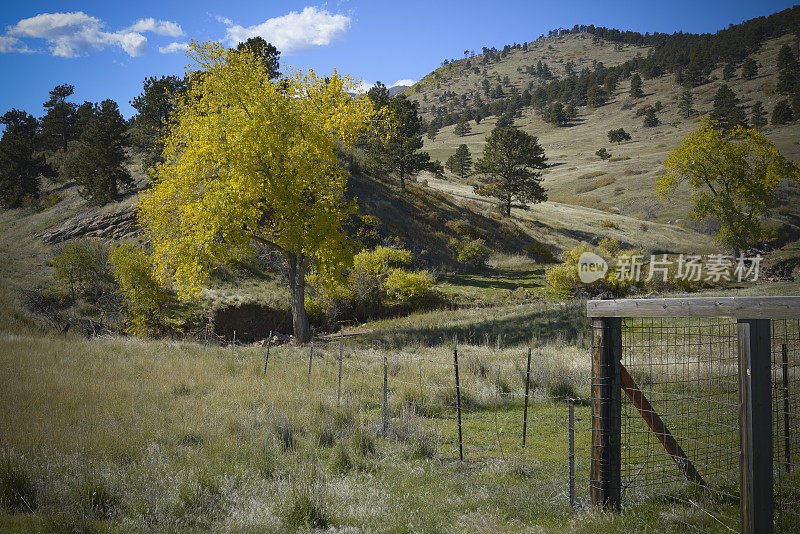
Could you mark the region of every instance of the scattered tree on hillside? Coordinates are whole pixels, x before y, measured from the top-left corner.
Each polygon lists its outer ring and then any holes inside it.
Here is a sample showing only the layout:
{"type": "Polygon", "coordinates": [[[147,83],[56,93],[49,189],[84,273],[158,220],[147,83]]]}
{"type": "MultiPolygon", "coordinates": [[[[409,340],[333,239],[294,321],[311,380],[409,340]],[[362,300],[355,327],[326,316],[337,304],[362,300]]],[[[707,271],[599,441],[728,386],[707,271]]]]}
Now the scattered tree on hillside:
{"type": "Polygon", "coordinates": [[[471,132],[471,127],[467,120],[463,119],[458,122],[454,128],[454,134],[460,137],[465,136],[471,132]]]}
{"type": "Polygon", "coordinates": [[[685,89],[681,94],[679,99],[678,106],[679,110],[688,118],[697,111],[693,107],[694,99],[690,89],[685,89]]]}
{"type": "Polygon", "coordinates": [[[759,131],[765,126],[767,125],[766,113],[764,109],[761,101],[755,101],[751,108],[751,121],[753,128],[759,131]]]}
{"type": "Polygon", "coordinates": [[[124,165],[127,160],[125,151],[128,141],[125,121],[119,111],[117,103],[107,98],[97,107],[77,143],[70,147],[65,164],[65,173],[68,178],[73,180],[82,187],[80,194],[91,203],[101,205],[117,200],[121,189],[127,189],[132,183],[131,175],[124,165]]]}
{"type": "Polygon", "coordinates": [[[497,120],[496,127],[509,127],[513,126],[514,122],[514,118],[513,114],[506,112],[501,115],[497,120]]]}
{"type": "Polygon", "coordinates": [[[609,130],[607,134],[610,142],[615,142],[619,144],[623,141],[631,140],[630,134],[626,132],[622,127],[617,129],[609,130]]]}
{"type": "Polygon", "coordinates": [[[612,157],[612,154],[607,151],[605,147],[603,147],[596,151],[596,155],[600,157],[602,161],[603,160],[606,160],[612,157]]]}
{"type": "Polygon", "coordinates": [[[449,157],[446,163],[446,167],[452,172],[458,175],[462,180],[469,176],[472,166],[471,154],[466,144],[461,144],[456,150],[454,154],[449,157]]]}
{"type": "Polygon", "coordinates": [[[781,100],[774,106],[771,118],[771,124],[776,125],[783,125],[792,122],[795,118],[791,107],[789,104],[788,100],[781,100]]]}
{"type": "Polygon", "coordinates": [[[639,98],[644,97],[644,93],[642,87],[642,78],[638,73],[634,73],[631,77],[630,90],[630,95],[635,98],[639,98]]]}
{"type": "Polygon", "coordinates": [[[775,190],[782,180],[789,178],[800,181],[800,166],[783,158],[771,142],[758,132],[737,126],[728,134],[714,127],[713,121],[704,120],[700,128],[683,139],[678,147],[669,153],[664,165],[668,172],[657,181],[659,197],[665,202],[680,183],[687,181],[692,191],[692,210],[690,215],[694,220],[701,221],[712,218],[719,222],[721,228],[714,240],[734,251],[735,256],[760,242],[763,237],[762,221],[769,217],[771,208],[775,202],[775,190]]]}
{"type": "Polygon", "coordinates": [[[648,106],[646,110],[645,117],[643,123],[645,127],[654,127],[659,125],[660,121],[656,115],[656,111],[654,107],[648,106]]]}
{"type": "Polygon", "coordinates": [[[738,100],[734,92],[726,84],[722,84],[719,88],[714,98],[714,105],[710,117],[716,124],[720,128],[724,131],[732,130],[736,125],[747,127],[747,120],[745,111],[737,105],[738,100]]]}
{"type": "Polygon", "coordinates": [[[564,110],[564,105],[560,102],[555,102],[546,107],[541,118],[545,121],[558,126],[563,126],[568,122],[564,110]]]}
{"type": "Polygon", "coordinates": [[[608,73],[604,79],[604,86],[606,94],[610,96],[616,91],[617,87],[617,76],[613,73],[608,73]]]}
{"type": "Polygon", "coordinates": [[[753,79],[757,75],[759,66],[755,59],[748,57],[744,62],[742,66],[742,78],[747,80],[753,79]]]}
{"type": "Polygon", "coordinates": [[[371,99],[351,96],[357,85],[352,79],[335,74],[328,78],[319,78],[312,72],[296,72],[277,82],[269,82],[265,65],[250,53],[234,53],[217,43],[191,44],[201,75],[191,82],[169,127],[164,149],[164,162],[155,168],[155,186],[144,193],[139,205],[139,214],[145,234],[152,244],[155,270],[160,283],[175,287],[182,298],[197,296],[213,267],[251,252],[256,247],[280,256],[289,285],[295,342],[305,343],[312,334],[305,306],[306,277],[313,274],[323,287],[332,287],[353,254],[344,226],[356,209],[345,197],[347,174],[339,159],[340,150],[352,147],[365,134],[375,113],[371,99]],[[208,136],[207,131],[226,134],[208,136]]]}
{"type": "Polygon", "coordinates": [[[423,145],[422,137],[423,127],[422,120],[418,114],[418,105],[400,94],[393,97],[388,97],[388,91],[380,82],[366,94],[373,103],[375,111],[381,114],[390,124],[387,135],[376,136],[372,143],[369,151],[373,161],[387,172],[396,172],[400,178],[401,190],[405,190],[405,176],[413,175],[425,169],[431,159],[427,152],[419,152],[423,145]]]}
{"type": "Polygon", "coordinates": [[[50,97],[43,105],[46,111],[42,118],[40,127],[43,147],[50,150],[60,150],[66,152],[69,141],[76,138],[74,133],[76,105],[66,100],[74,93],[74,85],[64,84],[57,86],[49,92],[50,97]]]}
{"type": "Polygon", "coordinates": [[[795,87],[795,88],[791,96],[791,105],[795,119],[800,120],[800,82],[795,87]]]}
{"type": "Polygon", "coordinates": [[[731,61],[729,61],[724,65],[722,75],[723,73],[723,79],[727,81],[732,79],[734,77],[736,68],[735,64],[731,61]]]}
{"type": "Polygon", "coordinates": [[[439,129],[436,125],[433,121],[428,124],[426,136],[431,140],[434,140],[436,137],[438,133],[439,129]]]}
{"type": "Polygon", "coordinates": [[[546,190],[541,185],[542,179],[539,170],[546,168],[546,158],[537,138],[515,128],[495,128],[487,138],[482,157],[477,160],[474,170],[482,175],[474,189],[477,194],[496,198],[500,201],[507,216],[511,215],[512,200],[518,200],[524,207],[528,202],[537,203],[547,200],[546,190]]]}
{"type": "Polygon", "coordinates": [[[185,91],[186,81],[176,76],[149,77],[144,80],[142,92],[130,101],[131,106],[138,111],[133,118],[133,126],[131,133],[131,140],[134,145],[149,153],[144,162],[145,167],[149,167],[157,162],[161,152],[161,147],[159,141],[168,122],[174,107],[173,99],[177,97],[185,91]]]}
{"type": "Polygon", "coordinates": [[[45,161],[44,156],[40,154],[37,145],[37,128],[38,124],[36,118],[23,111],[13,109],[0,117],[0,124],[6,125],[0,143],[0,203],[7,208],[13,208],[20,207],[26,200],[39,198],[39,182],[41,176],[55,176],[55,172],[45,161]]]}
{"type": "Polygon", "coordinates": [[[784,44],[778,52],[777,63],[778,76],[777,91],[781,93],[788,94],[793,91],[795,84],[798,83],[800,76],[800,64],[788,44],[784,44]]]}
{"type": "Polygon", "coordinates": [[[247,49],[252,52],[254,56],[260,60],[266,68],[268,79],[277,79],[280,75],[279,68],[280,52],[276,47],[259,36],[249,38],[244,42],[240,42],[237,46],[237,51],[241,51],[247,49]]]}
{"type": "Polygon", "coordinates": [[[587,91],[587,105],[592,108],[596,108],[600,107],[606,103],[607,97],[606,92],[600,87],[596,85],[592,85],[587,91]]]}

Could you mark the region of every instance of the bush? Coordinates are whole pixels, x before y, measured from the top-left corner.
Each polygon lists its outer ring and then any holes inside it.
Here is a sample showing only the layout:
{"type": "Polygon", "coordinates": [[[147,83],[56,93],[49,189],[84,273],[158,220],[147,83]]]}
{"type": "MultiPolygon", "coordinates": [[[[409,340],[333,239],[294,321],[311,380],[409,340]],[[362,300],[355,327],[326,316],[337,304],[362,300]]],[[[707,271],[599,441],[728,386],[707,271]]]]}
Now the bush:
{"type": "Polygon", "coordinates": [[[434,278],[429,272],[422,270],[413,272],[400,269],[392,269],[384,282],[384,287],[387,294],[401,304],[409,304],[420,300],[429,293],[434,284],[434,278]]]}
{"type": "Polygon", "coordinates": [[[606,160],[610,158],[611,158],[612,154],[607,151],[605,147],[602,147],[596,151],[596,155],[600,157],[602,160],[606,160]]]}
{"type": "Polygon", "coordinates": [[[112,278],[109,269],[108,260],[109,256],[107,248],[100,243],[92,240],[85,239],[75,241],[67,245],[54,257],[52,262],[55,272],[55,279],[60,282],[69,293],[73,300],[78,297],[95,300],[104,293],[110,290],[112,278]]]}
{"type": "Polygon", "coordinates": [[[122,244],[112,250],[110,257],[114,278],[119,286],[119,292],[123,300],[123,305],[126,313],[127,331],[132,334],[145,336],[160,332],[162,325],[163,309],[169,298],[169,293],[163,289],[153,275],[150,259],[144,251],[130,244],[122,244]]]}
{"type": "Polygon", "coordinates": [[[473,268],[479,268],[485,266],[490,254],[490,250],[486,245],[484,239],[472,239],[466,238],[458,242],[453,243],[455,251],[454,258],[460,264],[473,268]]]}

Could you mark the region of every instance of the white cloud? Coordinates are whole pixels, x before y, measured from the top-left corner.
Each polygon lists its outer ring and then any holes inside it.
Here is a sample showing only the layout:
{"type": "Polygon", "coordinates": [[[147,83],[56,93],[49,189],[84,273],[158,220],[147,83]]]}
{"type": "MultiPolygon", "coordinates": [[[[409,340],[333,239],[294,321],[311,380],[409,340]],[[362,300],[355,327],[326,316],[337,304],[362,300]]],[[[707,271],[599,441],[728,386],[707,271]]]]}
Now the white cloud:
{"type": "Polygon", "coordinates": [[[0,53],[31,51],[20,39],[43,39],[47,42],[52,55],[67,58],[77,57],[93,51],[99,51],[109,46],[119,47],[132,57],[138,56],[147,51],[147,38],[141,33],[148,32],[168,36],[183,36],[183,30],[175,23],[151,18],[138,20],[132,27],[114,32],[105,31],[105,22],[80,11],[67,13],[45,13],[21,20],[16,24],[7,28],[7,34],[0,37],[0,53]]]}
{"type": "Polygon", "coordinates": [[[410,86],[414,85],[417,81],[410,79],[400,79],[395,82],[391,87],[400,86],[410,86]]]}
{"type": "Polygon", "coordinates": [[[23,42],[18,39],[14,37],[4,36],[0,36],[0,53],[32,53],[33,51],[26,46],[23,42]]]}
{"type": "Polygon", "coordinates": [[[227,26],[233,26],[233,21],[229,18],[218,15],[214,15],[215,19],[219,22],[227,26]]]}
{"type": "Polygon", "coordinates": [[[158,48],[159,52],[163,54],[185,52],[189,47],[188,43],[173,42],[166,46],[162,46],[158,48]]]}
{"type": "Polygon", "coordinates": [[[130,31],[140,33],[147,32],[151,32],[159,35],[173,37],[179,37],[185,35],[180,25],[170,21],[158,20],[158,21],[151,17],[146,19],[141,19],[134,24],[129,29],[130,31]]]}
{"type": "Polygon", "coordinates": [[[308,50],[316,47],[329,45],[335,39],[343,36],[349,28],[351,21],[350,17],[339,14],[334,15],[323,9],[318,9],[314,7],[306,7],[299,13],[294,11],[282,16],[269,19],[260,24],[248,27],[228,24],[227,33],[227,41],[232,46],[251,37],[260,36],[277,47],[283,54],[287,55],[308,50]]]}
{"type": "Polygon", "coordinates": [[[355,92],[359,94],[360,94],[364,93],[368,91],[375,85],[374,83],[366,82],[362,79],[356,88],[355,87],[355,92]]]}

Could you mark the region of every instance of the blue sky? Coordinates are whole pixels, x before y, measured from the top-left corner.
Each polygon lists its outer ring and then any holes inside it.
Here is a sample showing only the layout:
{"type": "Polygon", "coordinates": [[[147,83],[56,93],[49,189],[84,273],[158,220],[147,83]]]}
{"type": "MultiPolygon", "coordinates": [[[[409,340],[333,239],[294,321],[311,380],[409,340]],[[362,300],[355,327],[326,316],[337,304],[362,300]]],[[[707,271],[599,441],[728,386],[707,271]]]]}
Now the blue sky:
{"type": "Polygon", "coordinates": [[[553,28],[585,24],[654,32],[713,32],[731,24],[791,7],[794,2],[740,0],[651,2],[643,1],[514,1],[450,2],[430,0],[424,2],[342,1],[325,3],[230,0],[223,2],[157,2],[146,0],[137,2],[79,1],[6,3],[0,15],[0,114],[15,106],[39,117],[50,88],[66,82],[77,86],[73,101],[115,99],[126,117],[134,113],[128,102],[141,90],[141,81],[149,75],[182,74],[187,63],[181,47],[190,39],[231,42],[258,34],[282,49],[281,65],[314,69],[323,74],[335,68],[370,83],[379,80],[390,86],[399,80],[417,80],[439,65],[443,58],[462,57],[463,50],[529,41],[553,28]]]}

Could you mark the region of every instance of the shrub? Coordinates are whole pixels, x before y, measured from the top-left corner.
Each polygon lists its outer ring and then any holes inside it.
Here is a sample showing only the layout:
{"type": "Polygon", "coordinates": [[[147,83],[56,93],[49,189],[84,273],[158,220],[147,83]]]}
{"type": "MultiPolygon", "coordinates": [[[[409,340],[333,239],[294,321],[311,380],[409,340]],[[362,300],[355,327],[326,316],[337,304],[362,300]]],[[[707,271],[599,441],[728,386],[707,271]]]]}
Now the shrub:
{"type": "Polygon", "coordinates": [[[163,309],[169,297],[168,292],[163,289],[153,275],[149,258],[144,251],[130,244],[122,244],[112,250],[110,257],[114,278],[118,285],[126,314],[127,326],[126,331],[135,335],[148,335],[160,331],[162,323],[163,309]]]}
{"type": "Polygon", "coordinates": [[[434,284],[434,278],[429,272],[422,270],[413,272],[400,269],[392,269],[389,273],[384,283],[384,287],[388,295],[402,304],[408,304],[420,300],[429,293],[434,284]]]}
{"type": "Polygon", "coordinates": [[[485,266],[490,254],[490,250],[486,245],[484,239],[472,239],[466,238],[454,244],[455,251],[454,258],[460,264],[473,268],[479,268],[485,266]]]}
{"type": "Polygon", "coordinates": [[[95,299],[110,289],[111,278],[108,265],[108,250],[101,243],[85,239],[75,241],[67,245],[54,257],[52,262],[55,272],[55,279],[65,286],[73,300],[77,297],[95,299]]]}
{"type": "Polygon", "coordinates": [[[601,221],[600,226],[604,228],[608,228],[619,229],[619,225],[613,221],[609,220],[605,220],[601,221]]]}
{"type": "Polygon", "coordinates": [[[606,160],[610,158],[611,158],[612,154],[607,151],[605,147],[602,147],[596,151],[596,155],[600,157],[602,160],[606,160]]]}

